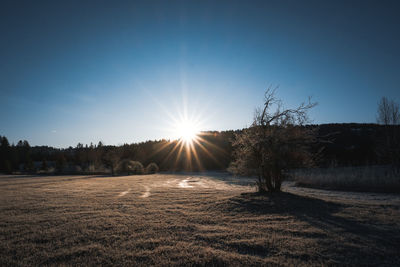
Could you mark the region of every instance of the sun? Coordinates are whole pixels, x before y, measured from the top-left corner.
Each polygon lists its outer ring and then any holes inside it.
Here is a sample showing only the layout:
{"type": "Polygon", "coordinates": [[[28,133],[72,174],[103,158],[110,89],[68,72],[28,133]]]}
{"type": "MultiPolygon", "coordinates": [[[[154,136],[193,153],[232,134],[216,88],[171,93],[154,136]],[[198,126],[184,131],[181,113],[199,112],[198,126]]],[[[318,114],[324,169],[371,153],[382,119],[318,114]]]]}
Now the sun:
{"type": "Polygon", "coordinates": [[[192,144],[197,138],[199,131],[198,127],[194,122],[187,120],[182,120],[176,124],[176,134],[180,140],[181,140],[187,144],[192,144]]]}

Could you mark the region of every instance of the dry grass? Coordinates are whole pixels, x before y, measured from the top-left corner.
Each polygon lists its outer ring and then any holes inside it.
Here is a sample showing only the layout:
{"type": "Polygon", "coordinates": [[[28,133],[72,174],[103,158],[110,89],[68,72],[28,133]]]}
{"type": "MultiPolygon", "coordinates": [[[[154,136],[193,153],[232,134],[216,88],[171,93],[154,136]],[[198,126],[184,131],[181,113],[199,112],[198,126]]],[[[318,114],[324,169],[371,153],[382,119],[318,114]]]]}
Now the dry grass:
{"type": "Polygon", "coordinates": [[[344,265],[399,265],[400,229],[399,201],[395,198],[384,202],[352,202],[307,196],[306,190],[296,195],[296,188],[287,188],[291,193],[260,195],[253,193],[253,188],[235,183],[228,177],[206,177],[168,174],[164,175],[155,175],[120,177],[79,176],[39,177],[0,177],[0,265],[198,265],[344,265]]]}
{"type": "Polygon", "coordinates": [[[321,169],[308,169],[295,171],[293,175],[294,179],[299,186],[313,187],[337,190],[349,190],[353,191],[376,192],[400,193],[400,173],[394,169],[383,166],[368,166],[366,167],[345,167],[321,169]]]}

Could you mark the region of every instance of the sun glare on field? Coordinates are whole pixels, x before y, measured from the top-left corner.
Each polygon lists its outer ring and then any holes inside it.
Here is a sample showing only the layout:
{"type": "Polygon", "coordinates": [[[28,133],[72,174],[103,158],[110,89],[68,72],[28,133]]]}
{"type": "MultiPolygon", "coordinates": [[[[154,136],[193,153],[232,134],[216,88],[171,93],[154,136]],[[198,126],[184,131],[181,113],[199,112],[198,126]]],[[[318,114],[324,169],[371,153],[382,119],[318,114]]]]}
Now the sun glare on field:
{"type": "Polygon", "coordinates": [[[197,137],[199,130],[195,123],[187,120],[183,120],[183,121],[178,122],[176,126],[176,134],[180,140],[181,140],[187,144],[191,144],[197,137]]]}

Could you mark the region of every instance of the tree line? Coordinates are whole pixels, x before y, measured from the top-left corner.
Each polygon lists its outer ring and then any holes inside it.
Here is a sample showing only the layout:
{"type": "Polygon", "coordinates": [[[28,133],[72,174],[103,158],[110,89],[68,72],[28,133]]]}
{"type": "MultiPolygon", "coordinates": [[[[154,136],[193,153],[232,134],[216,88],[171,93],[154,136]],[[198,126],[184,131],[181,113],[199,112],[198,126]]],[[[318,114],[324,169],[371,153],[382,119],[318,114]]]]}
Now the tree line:
{"type": "MultiPolygon", "coordinates": [[[[156,165],[160,171],[196,171],[237,169],[241,172],[254,172],[260,166],[282,169],[313,166],[322,167],[380,165],[400,166],[400,133],[398,104],[383,97],[378,106],[377,124],[360,124],[354,123],[313,125],[306,122],[306,111],[314,105],[312,102],[300,105],[297,109],[283,109],[281,103],[275,99],[273,94],[268,94],[266,99],[267,107],[256,111],[253,125],[246,129],[231,131],[210,131],[200,133],[196,142],[188,146],[177,140],[159,140],[115,146],[99,143],[86,145],[79,143],[74,147],[60,149],[47,146],[32,146],[24,139],[15,144],[10,144],[6,136],[0,136],[0,173],[109,173],[114,174],[123,169],[127,172],[133,172],[142,165],[144,172],[150,164],[156,165]],[[269,109],[272,102],[278,105],[274,112],[269,109]],[[254,159],[255,154],[248,154],[249,150],[263,156],[254,159]]],[[[283,180],[285,174],[277,172],[274,176],[280,176],[283,180]]],[[[272,173],[268,168],[263,172],[272,173]]]]}
{"type": "Polygon", "coordinates": [[[231,159],[231,141],[234,131],[216,132],[200,132],[198,141],[193,143],[191,146],[187,146],[178,140],[160,140],[129,144],[125,144],[120,146],[104,145],[101,141],[96,144],[84,145],[80,142],[74,147],[69,147],[64,149],[60,149],[47,146],[30,146],[28,141],[20,141],[15,145],[9,143],[8,139],[4,136],[0,136],[0,172],[7,173],[20,172],[33,173],[37,172],[46,173],[114,173],[122,163],[127,160],[139,162],[145,167],[154,162],[161,171],[190,171],[219,170],[226,169],[231,159]]]}
{"type": "MultiPolygon", "coordinates": [[[[199,141],[202,146],[194,143],[194,149],[197,153],[198,163],[193,155],[193,151],[188,151],[185,146],[179,155],[179,148],[173,149],[177,146],[178,140],[161,140],[115,146],[105,145],[101,142],[94,144],[84,145],[80,143],[73,147],[62,149],[45,146],[30,146],[27,140],[22,140],[15,144],[10,144],[6,136],[0,136],[0,172],[9,173],[18,171],[30,173],[46,170],[77,172],[104,172],[111,173],[117,166],[120,161],[127,159],[141,162],[145,166],[153,162],[157,164],[161,171],[175,171],[190,170],[194,171],[209,170],[226,170],[234,157],[232,144],[236,139],[235,134],[241,134],[243,130],[236,131],[208,132],[201,133],[201,137],[206,141],[199,141]],[[190,158],[187,152],[191,153],[190,158]]],[[[397,158],[395,152],[396,144],[390,144],[399,139],[387,137],[388,133],[399,136],[400,125],[393,125],[345,123],[339,124],[305,125],[309,130],[316,131],[316,139],[321,139],[326,136],[330,136],[330,142],[317,142],[311,145],[311,152],[316,153],[323,148],[315,165],[319,167],[344,166],[382,165],[391,164],[397,158]]]]}

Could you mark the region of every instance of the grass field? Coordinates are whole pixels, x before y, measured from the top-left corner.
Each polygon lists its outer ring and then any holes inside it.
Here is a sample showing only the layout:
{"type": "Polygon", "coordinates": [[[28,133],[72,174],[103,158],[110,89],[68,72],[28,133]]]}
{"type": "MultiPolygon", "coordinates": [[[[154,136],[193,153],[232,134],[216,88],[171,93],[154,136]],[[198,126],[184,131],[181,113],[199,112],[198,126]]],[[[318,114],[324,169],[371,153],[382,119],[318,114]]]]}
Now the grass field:
{"type": "Polygon", "coordinates": [[[399,195],[336,192],[296,187],[290,184],[285,185],[285,193],[270,195],[257,195],[253,187],[247,185],[247,180],[238,180],[226,175],[190,175],[159,174],[155,175],[120,177],[82,176],[52,176],[45,177],[23,176],[0,176],[0,265],[172,265],[352,265],[400,265],[400,199],[399,195]]]}
{"type": "Polygon", "coordinates": [[[325,168],[320,168],[297,170],[292,173],[293,178],[299,186],[322,188],[328,189],[339,190],[359,191],[366,192],[375,192],[398,193],[400,192],[400,172],[394,168],[387,166],[363,166],[361,167],[347,167],[325,168]]]}

